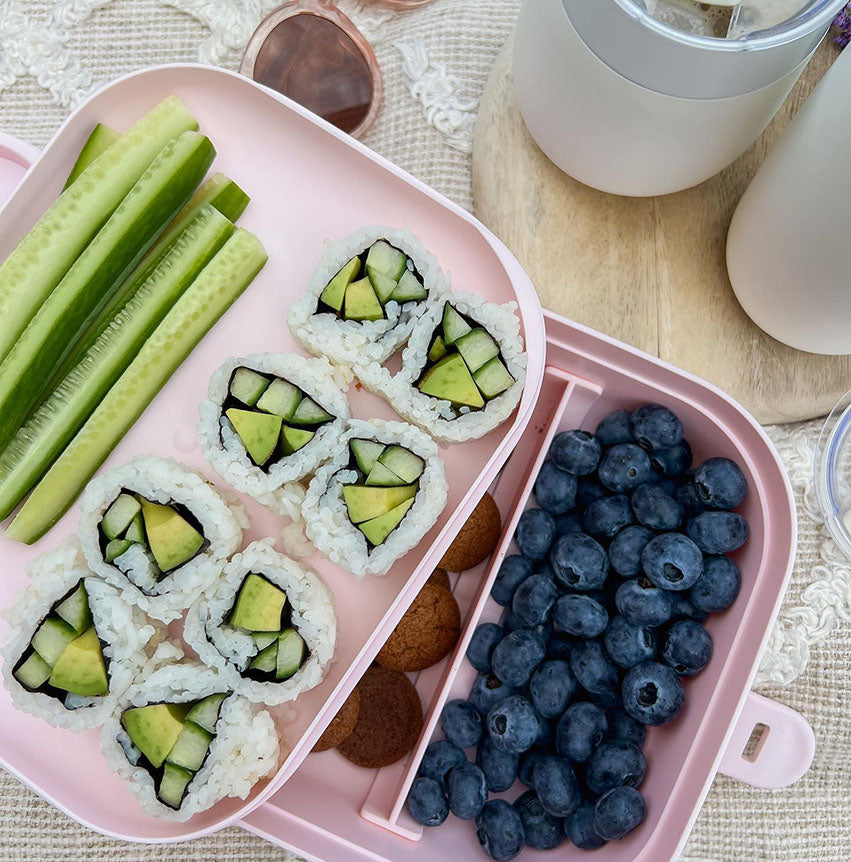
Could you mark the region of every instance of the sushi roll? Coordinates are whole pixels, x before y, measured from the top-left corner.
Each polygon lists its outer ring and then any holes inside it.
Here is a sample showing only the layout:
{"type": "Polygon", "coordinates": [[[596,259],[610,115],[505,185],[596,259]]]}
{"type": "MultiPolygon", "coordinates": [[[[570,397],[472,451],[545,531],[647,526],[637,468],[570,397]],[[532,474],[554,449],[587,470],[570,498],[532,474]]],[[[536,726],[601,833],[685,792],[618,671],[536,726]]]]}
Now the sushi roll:
{"type": "Polygon", "coordinates": [[[5,686],[16,708],[38,716],[54,726],[79,731],[101,725],[114,708],[118,698],[128,687],[165,636],[165,627],[149,620],[140,609],[124,601],[116,588],[93,576],[87,567],[77,538],[73,537],[60,547],[37,557],[28,568],[31,582],[6,614],[10,631],[3,650],[3,674],[5,686]]]}
{"type": "Polygon", "coordinates": [[[229,796],[245,798],[255,783],[275,770],[279,760],[279,738],[271,715],[231,691],[219,675],[197,661],[163,665],[128,689],[102,729],[101,748],[112,770],[127,782],[146,812],[167,820],[184,821],[229,796]]]}
{"type": "Polygon", "coordinates": [[[257,354],[226,361],[211,378],[207,397],[201,406],[199,432],[202,450],[214,470],[232,485],[282,515],[298,518],[304,489],[293,484],[311,474],[337,443],[349,416],[349,407],[344,393],[345,375],[323,358],[310,358],[289,354],[257,354]]]}
{"type": "Polygon", "coordinates": [[[196,597],[218,577],[226,560],[240,545],[243,529],[249,525],[240,503],[229,503],[201,476],[174,460],[141,455],[128,463],[90,482],[82,496],[79,532],[85,557],[92,570],[118,589],[125,600],[137,605],[151,617],[167,622],[177,619],[196,597]]]}
{"type": "Polygon", "coordinates": [[[478,438],[495,429],[511,415],[522,397],[527,359],[524,349],[515,302],[499,305],[485,301],[473,294],[458,291],[442,297],[419,319],[404,350],[401,371],[394,376],[383,366],[375,363],[357,364],[353,371],[367,388],[383,396],[400,415],[422,428],[440,441],[454,443],[478,438]]]}
{"type": "Polygon", "coordinates": [[[345,365],[385,361],[405,343],[416,321],[448,288],[448,280],[435,258],[411,231],[375,226],[358,231],[341,240],[329,242],[309,282],[306,295],[291,307],[288,316],[288,325],[294,337],[311,353],[327,356],[334,363],[345,365]]]}
{"type": "Polygon", "coordinates": [[[330,592],[315,573],[274,549],[272,538],[253,543],[231,560],[218,583],[195,602],[186,617],[183,636],[204,663],[217,671],[232,690],[254,702],[276,705],[292,700],[321,682],[334,652],[336,640],[336,621],[330,592]]]}
{"type": "Polygon", "coordinates": [[[385,575],[394,562],[417,545],[434,524],[446,504],[447,486],[444,466],[435,443],[426,434],[410,425],[398,422],[352,420],[343,436],[339,450],[317,471],[308,488],[303,508],[306,533],[314,545],[334,562],[359,577],[369,574],[385,575]]]}

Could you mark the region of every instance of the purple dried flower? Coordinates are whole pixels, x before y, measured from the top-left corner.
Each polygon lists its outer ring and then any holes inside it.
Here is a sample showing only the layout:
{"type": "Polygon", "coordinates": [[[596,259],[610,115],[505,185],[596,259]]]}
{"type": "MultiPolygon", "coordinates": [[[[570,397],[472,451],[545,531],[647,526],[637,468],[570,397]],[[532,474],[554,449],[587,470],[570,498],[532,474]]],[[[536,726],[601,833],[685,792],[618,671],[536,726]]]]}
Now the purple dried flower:
{"type": "Polygon", "coordinates": [[[851,44],[851,2],[849,2],[837,16],[834,22],[834,26],[836,30],[835,44],[842,49],[851,44]]]}

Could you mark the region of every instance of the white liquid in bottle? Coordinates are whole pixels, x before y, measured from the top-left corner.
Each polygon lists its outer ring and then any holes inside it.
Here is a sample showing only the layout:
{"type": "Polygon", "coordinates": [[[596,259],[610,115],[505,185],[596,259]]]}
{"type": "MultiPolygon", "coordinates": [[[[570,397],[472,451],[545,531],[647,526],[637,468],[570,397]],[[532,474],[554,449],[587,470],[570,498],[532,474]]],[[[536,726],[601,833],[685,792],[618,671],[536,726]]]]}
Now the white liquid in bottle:
{"type": "Polygon", "coordinates": [[[807,5],[806,0],[746,0],[739,2],[722,0],[712,3],[703,3],[696,0],[645,0],[644,4],[649,14],[666,24],[685,32],[718,38],[738,39],[788,20],[807,5]]]}

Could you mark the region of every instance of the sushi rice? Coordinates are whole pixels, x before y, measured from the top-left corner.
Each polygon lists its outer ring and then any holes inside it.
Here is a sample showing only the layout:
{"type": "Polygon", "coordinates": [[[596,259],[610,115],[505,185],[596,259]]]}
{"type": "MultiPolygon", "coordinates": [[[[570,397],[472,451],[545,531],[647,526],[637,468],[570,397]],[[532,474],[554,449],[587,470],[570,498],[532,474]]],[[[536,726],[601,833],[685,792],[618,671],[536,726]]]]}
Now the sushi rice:
{"type": "Polygon", "coordinates": [[[309,282],[305,296],[291,307],[288,314],[288,325],[294,337],[311,353],[327,356],[335,364],[348,365],[385,361],[405,343],[418,319],[449,287],[449,280],[436,259],[411,231],[383,226],[368,226],[340,240],[328,241],[323,254],[309,282]],[[367,250],[375,242],[383,239],[409,256],[421,277],[428,294],[426,299],[405,303],[389,302],[385,307],[386,318],[378,321],[362,321],[343,320],[330,312],[317,313],[320,296],[327,285],[349,260],[367,250]]]}
{"type": "Polygon", "coordinates": [[[282,516],[299,519],[304,492],[298,482],[312,473],[327,455],[327,451],[336,447],[350,413],[344,390],[352,378],[341,369],[335,368],[326,358],[307,358],[293,354],[269,353],[229,359],[215,373],[210,380],[207,396],[200,407],[199,438],[204,455],[215,471],[233,486],[282,516]],[[252,462],[231,423],[222,412],[233,373],[240,366],[292,382],[333,416],[334,420],[319,427],[314,438],[300,450],[272,465],[267,473],[252,462]]]}
{"type": "Polygon", "coordinates": [[[306,533],[315,546],[335,563],[361,578],[367,574],[382,575],[387,573],[395,561],[417,546],[436,521],[446,504],[448,487],[443,464],[434,441],[417,428],[405,423],[375,420],[352,420],[342,437],[339,449],[318,471],[308,487],[303,508],[306,533]],[[341,487],[356,480],[358,473],[348,468],[350,461],[349,440],[363,438],[404,447],[421,458],[425,464],[414,503],[403,519],[382,544],[370,550],[366,537],[350,520],[341,487]]]}
{"type": "Polygon", "coordinates": [[[118,589],[123,600],[139,606],[148,615],[164,622],[170,622],[180,617],[185,609],[219,576],[227,558],[237,550],[248,521],[243,506],[236,500],[225,500],[212,484],[177,461],[150,456],[141,456],[91,481],[81,497],[79,531],[84,554],[90,569],[118,589]],[[186,507],[200,524],[208,544],[189,561],[157,580],[156,564],[141,545],[135,545],[115,560],[129,570],[127,575],[114,564],[105,562],[100,546],[99,527],[106,510],[123,490],[137,493],[151,502],[165,503],[175,502],[186,507]]]}
{"type": "MultiPolygon", "coordinates": [[[[138,751],[120,722],[124,710],[156,703],[198,701],[210,695],[231,690],[222,676],[199,662],[184,661],[179,663],[165,662],[151,672],[141,674],[138,680],[119,700],[101,731],[101,748],[110,768],[126,781],[146,812],[166,820],[182,822],[207,809],[226,797],[246,798],[257,781],[276,770],[280,759],[279,737],[271,714],[236,694],[224,698],[207,758],[192,780],[179,810],[172,809],[157,798],[155,782],[146,768],[138,764],[138,751]]],[[[183,652],[174,646],[173,658],[179,658],[183,652]]]]}
{"type": "Polygon", "coordinates": [[[78,538],[72,535],[60,547],[36,557],[27,567],[31,583],[20,592],[11,608],[4,613],[9,625],[8,637],[2,651],[4,684],[15,706],[46,721],[54,726],[79,732],[103,724],[140,669],[148,662],[157,647],[167,634],[164,626],[147,618],[141,610],[124,600],[116,588],[93,576],[86,564],[78,538]],[[69,693],[63,702],[47,693],[30,691],[20,684],[12,672],[50,609],[82,579],[85,585],[92,617],[108,665],[109,693],[101,697],[82,697],[69,693]]]}
{"type": "Polygon", "coordinates": [[[300,694],[315,687],[322,681],[335,650],[337,625],[330,591],[314,572],[274,549],[274,539],[268,538],[253,543],[231,560],[217,584],[198,599],[187,613],[184,629],[184,639],[204,663],[218,671],[229,688],[255,702],[276,705],[293,700],[300,694]],[[310,654],[295,675],[284,681],[261,681],[243,677],[243,672],[257,652],[256,644],[249,634],[229,626],[226,622],[244,580],[249,573],[259,574],[284,591],[291,610],[292,623],[306,644],[310,654]]]}

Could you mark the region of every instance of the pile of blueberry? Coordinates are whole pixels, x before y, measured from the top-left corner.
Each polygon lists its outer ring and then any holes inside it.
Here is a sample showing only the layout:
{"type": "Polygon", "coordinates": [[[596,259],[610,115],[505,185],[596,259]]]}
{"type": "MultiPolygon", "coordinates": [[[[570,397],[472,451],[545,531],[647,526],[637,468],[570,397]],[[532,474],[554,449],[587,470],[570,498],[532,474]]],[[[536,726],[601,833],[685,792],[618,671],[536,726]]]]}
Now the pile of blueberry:
{"type": "Polygon", "coordinates": [[[710,458],[691,471],[692,454],[679,419],[664,406],[648,404],[630,413],[620,409],[601,421],[594,434],[578,429],[557,434],[535,484],[536,508],[527,509],[520,518],[515,537],[520,553],[505,558],[492,589],[492,598],[507,609],[501,624],[485,623],[476,628],[466,655],[479,674],[468,699],[448,702],[440,719],[444,738],[429,745],[408,798],[409,813],[422,825],[439,826],[449,815],[475,821],[479,842],[493,860],[511,860],[525,846],[550,850],[567,838],[586,851],[624,837],[644,820],[647,806],[639,789],[647,768],[642,750],[647,725],[662,725],[677,717],[686,700],[682,678],[697,675],[711,659],[712,639],[702,624],[708,614],[729,608],[739,593],[741,578],[737,564],[725,555],[746,543],[749,525],[735,510],[746,496],[747,483],[739,467],[727,458],[710,458]],[[508,791],[518,780],[529,789],[513,802],[487,796],[508,791]],[[476,748],[474,764],[464,752],[476,748]]]}

